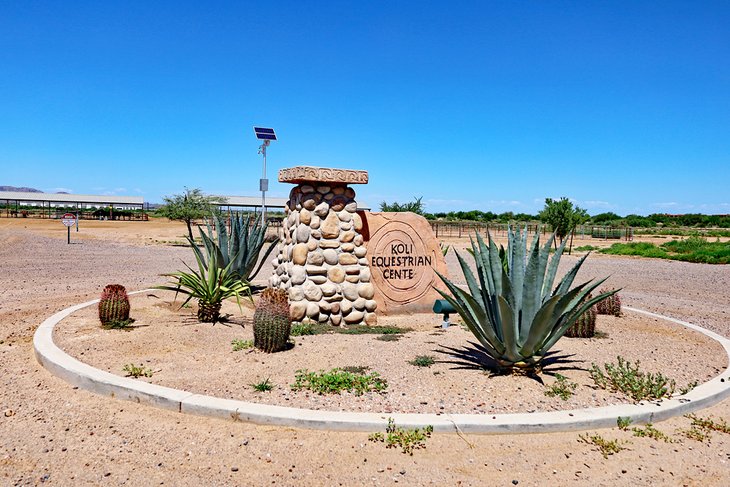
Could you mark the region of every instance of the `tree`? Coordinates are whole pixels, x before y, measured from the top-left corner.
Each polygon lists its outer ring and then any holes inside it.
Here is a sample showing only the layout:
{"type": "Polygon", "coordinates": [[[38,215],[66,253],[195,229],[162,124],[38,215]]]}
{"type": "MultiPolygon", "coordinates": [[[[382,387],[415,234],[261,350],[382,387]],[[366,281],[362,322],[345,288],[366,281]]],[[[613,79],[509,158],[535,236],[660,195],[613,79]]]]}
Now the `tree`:
{"type": "Polygon", "coordinates": [[[544,209],[539,213],[538,218],[542,221],[550,225],[561,243],[567,236],[571,234],[577,225],[586,221],[589,217],[585,210],[576,206],[574,207],[572,202],[567,197],[563,197],[559,200],[555,200],[546,197],[544,209]]]}
{"type": "Polygon", "coordinates": [[[192,222],[197,219],[208,217],[218,212],[217,205],[225,203],[225,199],[218,197],[206,195],[198,188],[188,189],[186,186],[184,194],[177,194],[163,197],[164,205],[157,210],[157,214],[171,220],[182,221],[186,224],[190,239],[193,240],[192,226],[192,222]]]}
{"type": "Polygon", "coordinates": [[[389,205],[387,202],[383,201],[380,206],[380,210],[383,212],[412,212],[423,216],[425,206],[422,202],[422,197],[415,198],[414,196],[414,201],[402,204],[395,202],[389,205]]]}

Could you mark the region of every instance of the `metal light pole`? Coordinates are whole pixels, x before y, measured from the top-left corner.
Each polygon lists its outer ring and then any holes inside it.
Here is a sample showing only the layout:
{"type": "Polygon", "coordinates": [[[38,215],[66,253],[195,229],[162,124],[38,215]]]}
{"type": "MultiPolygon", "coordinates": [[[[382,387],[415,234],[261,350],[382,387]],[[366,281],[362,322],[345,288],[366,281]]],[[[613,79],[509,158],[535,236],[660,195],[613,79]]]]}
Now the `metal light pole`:
{"type": "Polygon", "coordinates": [[[254,127],[254,131],[257,138],[263,142],[259,148],[259,154],[263,154],[263,168],[262,177],[260,180],[260,190],[262,194],[262,224],[266,224],[266,213],[265,194],[268,189],[268,180],[266,176],[266,166],[267,148],[272,140],[277,140],[277,138],[273,128],[254,127]]]}

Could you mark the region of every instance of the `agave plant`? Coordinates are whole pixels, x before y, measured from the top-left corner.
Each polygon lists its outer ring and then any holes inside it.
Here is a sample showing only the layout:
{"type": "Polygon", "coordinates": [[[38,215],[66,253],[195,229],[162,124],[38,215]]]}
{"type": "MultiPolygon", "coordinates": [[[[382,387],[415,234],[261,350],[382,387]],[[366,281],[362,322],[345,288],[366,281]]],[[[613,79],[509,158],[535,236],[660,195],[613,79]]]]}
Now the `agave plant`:
{"type": "Polygon", "coordinates": [[[541,248],[539,231],[535,235],[528,253],[527,246],[527,229],[523,231],[508,229],[508,246],[504,261],[493,239],[488,234],[488,246],[477,233],[471,249],[476,265],[478,281],[461,255],[457,255],[468,286],[468,291],[456,286],[444,276],[439,274],[451,294],[439,290],[440,294],[455,308],[471,331],[503,371],[530,373],[539,372],[546,353],[562,336],[581,314],[596,303],[612,295],[615,290],[588,299],[589,294],[606,280],[589,281],[570,289],[577,274],[587,255],[582,258],[553,288],[559,262],[568,239],[564,240],[550,260],[549,256],[554,234],[541,248]]]}
{"type": "Polygon", "coordinates": [[[167,285],[156,286],[157,289],[176,291],[175,300],[178,293],[188,295],[181,308],[194,298],[198,299],[198,320],[202,322],[210,322],[215,323],[219,319],[222,300],[235,296],[240,309],[240,295],[249,292],[250,288],[248,284],[231,271],[232,262],[222,268],[219,264],[217,253],[209,253],[207,263],[201,252],[197,250],[195,254],[198,266],[197,271],[185,264],[191,272],[181,271],[163,275],[173,277],[173,282],[167,285]]]}
{"type": "MultiPolygon", "coordinates": [[[[231,218],[231,227],[230,236],[224,218],[219,215],[214,215],[215,233],[209,222],[207,225],[207,233],[200,229],[201,237],[208,255],[215,255],[220,266],[230,268],[230,273],[237,275],[243,282],[249,282],[256,276],[276,245],[276,241],[272,242],[265,252],[260,264],[254,271],[265,242],[265,237],[268,224],[261,224],[261,216],[254,221],[249,217],[245,218],[241,215],[231,218]]],[[[203,260],[205,267],[209,266],[202,251],[188,238],[198,258],[203,260]]]]}

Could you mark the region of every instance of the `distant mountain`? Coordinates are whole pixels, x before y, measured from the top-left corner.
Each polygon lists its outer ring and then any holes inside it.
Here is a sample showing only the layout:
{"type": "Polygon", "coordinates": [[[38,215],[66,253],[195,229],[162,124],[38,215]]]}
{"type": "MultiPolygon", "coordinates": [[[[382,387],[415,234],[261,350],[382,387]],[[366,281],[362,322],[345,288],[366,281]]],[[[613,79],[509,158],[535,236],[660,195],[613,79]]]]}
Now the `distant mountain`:
{"type": "Polygon", "coordinates": [[[0,186],[0,191],[17,192],[41,193],[43,192],[39,190],[34,188],[24,187],[4,186],[0,186]]]}

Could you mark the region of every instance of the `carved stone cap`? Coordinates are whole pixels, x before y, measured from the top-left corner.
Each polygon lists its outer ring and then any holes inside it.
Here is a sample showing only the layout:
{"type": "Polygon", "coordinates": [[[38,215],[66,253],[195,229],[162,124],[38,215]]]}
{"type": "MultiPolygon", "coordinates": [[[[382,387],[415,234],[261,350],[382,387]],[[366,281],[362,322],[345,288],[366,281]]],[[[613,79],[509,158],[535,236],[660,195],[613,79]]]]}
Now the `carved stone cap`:
{"type": "Polygon", "coordinates": [[[297,166],[290,168],[286,168],[279,170],[278,181],[296,184],[308,182],[336,183],[351,184],[368,184],[368,172],[363,170],[357,170],[330,168],[325,168],[306,166],[297,166]]]}

